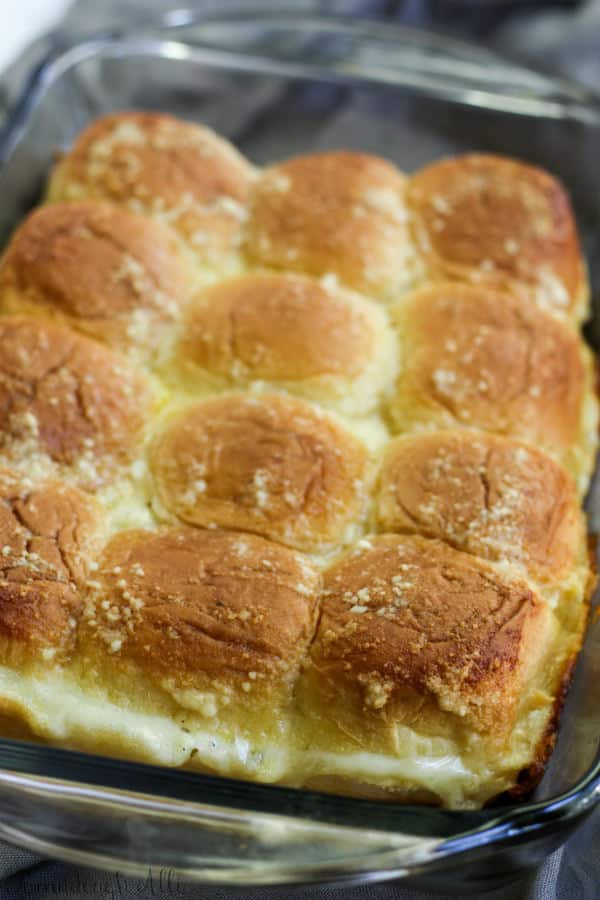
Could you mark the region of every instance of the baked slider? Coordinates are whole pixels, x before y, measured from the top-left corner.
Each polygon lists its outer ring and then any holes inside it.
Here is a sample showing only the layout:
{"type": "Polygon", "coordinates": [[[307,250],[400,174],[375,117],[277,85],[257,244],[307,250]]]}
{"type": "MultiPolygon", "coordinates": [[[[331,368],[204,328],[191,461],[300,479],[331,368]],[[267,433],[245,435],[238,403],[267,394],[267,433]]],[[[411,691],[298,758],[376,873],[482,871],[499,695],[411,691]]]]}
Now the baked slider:
{"type": "Polygon", "coordinates": [[[326,553],[353,540],[359,533],[369,497],[372,469],[366,446],[330,416],[304,402],[288,396],[232,394],[184,407],[156,438],[151,451],[151,465],[155,482],[157,515],[164,516],[164,510],[184,522],[207,528],[226,528],[252,532],[293,547],[315,553],[326,553]]]}
{"type": "Polygon", "coordinates": [[[165,114],[124,111],[99,118],[80,134],[73,146],[54,169],[49,183],[47,197],[50,202],[90,200],[106,201],[158,220],[174,228],[194,252],[201,266],[221,269],[235,266],[251,185],[255,176],[254,168],[225,140],[209,129],[165,114]]]}
{"type": "Polygon", "coordinates": [[[91,730],[86,717],[72,710],[68,724],[70,744],[170,765],[186,764],[227,774],[274,781],[289,768],[288,751],[293,693],[301,663],[316,626],[321,576],[302,555],[253,535],[174,527],[156,532],[126,530],[114,536],[104,549],[90,583],[78,638],[78,654],[64,674],[66,689],[82,693],[101,714],[91,730]]]}
{"type": "Polygon", "coordinates": [[[376,499],[376,522],[378,530],[437,538],[460,550],[520,570],[518,574],[531,580],[561,618],[582,617],[582,607],[589,595],[590,579],[585,519],[574,480],[563,467],[542,451],[509,438],[468,430],[450,430],[406,436],[390,441],[383,456],[376,499]]]}
{"type": "Polygon", "coordinates": [[[108,204],[88,201],[43,206],[32,212],[16,231],[0,262],[0,307],[4,313],[48,317],[139,358],[145,359],[165,341],[169,325],[177,319],[192,290],[195,277],[194,268],[183,245],[169,228],[149,219],[108,204]]]}
{"type": "Polygon", "coordinates": [[[455,280],[507,291],[521,298],[525,304],[536,304],[549,311],[577,322],[587,315],[589,295],[586,267],[582,257],[576,224],[568,195],[562,184],[547,172],[522,162],[494,155],[472,154],[436,162],[415,173],[407,185],[407,204],[410,211],[411,234],[421,260],[424,278],[431,280],[455,280]]]}
{"type": "Polygon", "coordinates": [[[413,536],[383,535],[366,538],[325,573],[319,627],[297,690],[304,731],[303,782],[318,788],[356,792],[360,783],[366,796],[386,796],[411,802],[440,802],[453,807],[472,807],[514,787],[519,775],[524,784],[543,763],[553,743],[555,701],[579,647],[582,623],[569,630],[561,627],[548,604],[526,583],[442,542],[413,536]]]}
{"type": "Polygon", "coordinates": [[[26,721],[31,698],[29,679],[39,679],[39,699],[44,695],[43,680],[48,670],[70,658],[76,644],[78,623],[83,607],[83,592],[93,559],[100,551],[105,540],[102,510],[92,497],[74,487],[55,480],[35,481],[3,467],[0,471],[0,643],[2,647],[2,663],[0,667],[0,707],[3,713],[8,713],[14,704],[20,707],[26,721]]]}
{"type": "Polygon", "coordinates": [[[245,248],[250,265],[284,269],[325,277],[373,297],[384,299],[397,294],[411,279],[411,270],[404,198],[406,177],[388,162],[376,156],[350,152],[332,152],[296,157],[266,170],[258,180],[252,193],[245,248]]]}
{"type": "Polygon", "coordinates": [[[164,370],[175,384],[183,382],[190,389],[273,388],[299,395],[352,416],[368,414],[376,409],[383,394],[391,389],[396,363],[395,345],[385,317],[380,308],[359,295],[303,276],[287,273],[254,273],[223,281],[206,288],[195,298],[183,317],[180,340],[175,345],[171,361],[172,371],[164,370]]]}
{"type": "Polygon", "coordinates": [[[572,329],[536,306],[524,306],[516,296],[501,294],[487,287],[446,283],[428,285],[396,302],[391,314],[399,337],[402,362],[390,406],[392,428],[397,432],[454,427],[475,428],[518,438],[547,450],[568,468],[584,493],[588,485],[596,452],[598,412],[591,355],[572,329]]]}
{"type": "Polygon", "coordinates": [[[39,318],[5,316],[0,318],[0,460],[33,476],[55,473],[91,490],[114,480],[135,457],[140,447],[146,419],[155,404],[150,381],[130,367],[124,359],[95,341],[77,334],[71,330],[39,318]]]}

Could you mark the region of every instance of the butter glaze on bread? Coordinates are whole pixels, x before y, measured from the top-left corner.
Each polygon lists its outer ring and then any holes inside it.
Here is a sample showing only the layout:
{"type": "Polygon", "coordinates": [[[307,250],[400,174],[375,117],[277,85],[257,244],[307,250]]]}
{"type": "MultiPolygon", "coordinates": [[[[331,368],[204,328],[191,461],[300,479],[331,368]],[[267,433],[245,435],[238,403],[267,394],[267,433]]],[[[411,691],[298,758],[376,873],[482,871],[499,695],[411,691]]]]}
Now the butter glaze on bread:
{"type": "Polygon", "coordinates": [[[316,625],[321,576],[301,555],[255,536],[193,529],[175,528],[154,534],[142,531],[123,532],[112,539],[102,555],[80,631],[80,651],[89,681],[127,690],[127,683],[145,684],[150,694],[144,704],[152,710],[152,696],[181,709],[196,726],[212,727],[232,740],[237,736],[261,744],[285,739],[294,684],[304,655],[316,625]]]}
{"type": "MultiPolygon", "coordinates": [[[[449,780],[453,787],[476,780],[476,772],[492,758],[496,760],[494,790],[506,779],[501,762],[514,765],[518,749],[509,745],[521,718],[529,720],[530,737],[541,744],[544,737],[535,716],[541,705],[549,714],[560,676],[561,664],[546,669],[549,640],[556,639],[558,627],[550,608],[522,581],[506,578],[485,563],[456,551],[441,542],[416,537],[383,535],[370,538],[326,572],[319,627],[299,690],[301,707],[314,728],[310,749],[317,757],[332,754],[331,770],[344,775],[356,753],[386,753],[401,760],[407,753],[424,756],[462,760],[449,780]]],[[[407,783],[401,776],[391,779],[375,772],[364,780],[406,794],[435,786],[436,771],[407,783]]]]}
{"type": "Polygon", "coordinates": [[[409,251],[404,200],[405,178],[397,169],[378,157],[348,152],[331,152],[298,157],[268,169],[256,183],[251,200],[246,245],[246,251],[251,264],[301,272],[315,276],[333,276],[344,285],[374,297],[383,298],[396,294],[410,278],[409,251]]]}
{"type": "Polygon", "coordinates": [[[43,206],[32,213],[16,231],[0,263],[0,302],[3,312],[44,316],[59,320],[73,328],[125,352],[134,351],[145,355],[156,349],[165,338],[166,325],[176,320],[191,292],[194,278],[193,267],[176,235],[160,224],[108,204],[83,202],[43,206]]]}
{"type": "Polygon", "coordinates": [[[362,714],[384,710],[401,722],[427,724],[427,701],[433,699],[430,716],[454,714],[477,731],[506,734],[517,704],[519,688],[526,668],[534,665],[544,643],[533,636],[543,636],[550,610],[524,583],[503,580],[489,567],[440,543],[418,537],[382,535],[365,540],[362,546],[328,570],[325,579],[319,631],[309,656],[322,684],[334,695],[345,690],[354,694],[350,709],[358,704],[362,714]]]}
{"type": "Polygon", "coordinates": [[[391,314],[399,336],[403,361],[389,409],[396,432],[459,426],[481,429],[522,439],[546,450],[568,468],[583,488],[587,487],[595,456],[597,416],[589,354],[573,330],[536,306],[524,307],[518,298],[485,288],[446,282],[425,287],[398,301],[391,314]]]}
{"type": "Polygon", "coordinates": [[[255,273],[224,281],[201,292],[188,309],[182,325],[182,335],[173,352],[174,359],[180,363],[174,377],[187,379],[191,385],[222,387],[245,387],[258,383],[289,391],[351,415],[367,413],[376,407],[381,396],[391,385],[396,363],[395,347],[383,312],[360,296],[298,275],[278,273],[255,273]]]}
{"type": "Polygon", "coordinates": [[[557,314],[580,320],[587,312],[589,293],[586,270],[582,260],[576,224],[567,193],[558,180],[538,168],[498,156],[472,154],[434,163],[418,172],[409,182],[407,197],[413,238],[424,263],[426,276],[432,280],[450,279],[508,291],[557,314]]]}
{"type": "Polygon", "coordinates": [[[115,477],[120,467],[133,460],[145,419],[151,408],[150,385],[120,357],[92,340],[38,318],[4,317],[0,321],[0,458],[28,472],[33,464],[43,471],[61,471],[67,479],[92,489],[115,477]]]}
{"type": "Polygon", "coordinates": [[[225,395],[184,409],[158,438],[152,452],[151,462],[158,497],[166,509],[185,522],[199,526],[226,528],[257,533],[292,547],[317,552],[345,544],[356,535],[364,515],[371,474],[367,450],[364,445],[329,416],[301,401],[281,395],[225,395]]]}
{"type": "Polygon", "coordinates": [[[158,220],[173,227],[195,252],[200,262],[211,267],[231,265],[241,240],[241,226],[246,216],[246,205],[255,170],[228,142],[207,128],[179,120],[166,114],[126,112],[106,116],[95,121],[79,136],[73,148],[56,167],[50,180],[48,195],[49,201],[104,200],[158,220]]]}
{"type": "Polygon", "coordinates": [[[437,163],[408,177],[382,158],[349,150],[310,154],[257,169],[210,129],[157,113],[119,112],[92,123],[61,158],[50,177],[48,200],[17,228],[0,264],[0,725],[10,734],[113,756],[255,780],[376,798],[474,809],[506,791],[519,795],[537,783],[552,745],[565,688],[581,643],[593,577],[580,499],[587,487],[596,448],[597,410],[591,357],[575,327],[587,304],[585,270],[568,198],[552,176],[515,161],[476,155],[437,163]]]}
{"type": "Polygon", "coordinates": [[[90,561],[100,550],[103,542],[102,511],[90,496],[68,485],[55,481],[36,483],[5,469],[0,469],[0,639],[4,658],[17,659],[19,665],[27,665],[29,654],[41,649],[42,659],[50,660],[71,650],[82,605],[82,590],[89,572],[90,561]]]}
{"type": "Polygon", "coordinates": [[[380,531],[417,534],[440,539],[457,548],[485,559],[517,563],[535,580],[556,584],[581,564],[585,572],[587,552],[584,520],[575,483],[564,469],[544,453],[531,446],[483,432],[454,430],[407,436],[389,442],[382,465],[377,498],[377,523],[380,531]]]}

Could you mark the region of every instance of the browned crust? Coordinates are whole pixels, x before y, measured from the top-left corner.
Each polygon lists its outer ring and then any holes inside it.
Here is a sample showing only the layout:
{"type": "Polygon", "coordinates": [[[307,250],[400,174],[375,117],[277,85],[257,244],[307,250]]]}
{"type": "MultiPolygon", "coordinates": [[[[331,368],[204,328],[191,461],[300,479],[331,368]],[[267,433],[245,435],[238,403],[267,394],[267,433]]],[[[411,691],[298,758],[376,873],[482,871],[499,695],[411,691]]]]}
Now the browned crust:
{"type": "Polygon", "coordinates": [[[380,297],[396,292],[408,277],[406,261],[408,251],[403,197],[405,177],[387,161],[377,157],[346,150],[296,157],[266,170],[258,181],[252,198],[247,233],[246,250],[251,263],[315,275],[335,274],[344,284],[368,294],[380,297]]]}
{"type": "Polygon", "coordinates": [[[547,765],[555,746],[560,725],[560,721],[571,684],[591,613],[591,601],[598,582],[596,545],[598,536],[589,533],[587,537],[589,568],[590,568],[584,600],[582,604],[577,635],[577,644],[565,661],[554,695],[553,709],[545,730],[536,747],[530,764],[519,772],[514,787],[487,801],[487,806],[518,802],[526,800],[531,796],[543,777],[547,765]]]}
{"type": "Polygon", "coordinates": [[[169,680],[178,687],[214,687],[232,683],[247,703],[291,683],[315,627],[321,576],[300,554],[253,535],[177,528],[156,533],[133,531],[119,533],[109,543],[102,556],[88,604],[82,641],[83,653],[109,653],[115,667],[128,658],[156,678],[169,680]]]}
{"type": "Polygon", "coordinates": [[[334,377],[349,379],[359,374],[370,361],[375,350],[375,331],[372,311],[366,302],[341,290],[331,290],[316,281],[294,274],[253,273],[218,283],[201,293],[190,308],[185,320],[181,343],[177,351],[188,363],[235,382],[247,382],[252,379],[261,379],[300,382],[307,379],[334,377]]]}
{"type": "Polygon", "coordinates": [[[536,747],[530,764],[518,773],[514,787],[507,791],[487,801],[486,806],[524,801],[530,797],[543,777],[548,761],[555,747],[562,710],[568,693],[578,654],[578,650],[567,662],[554,698],[553,710],[545,730],[536,747]]]}
{"type": "Polygon", "coordinates": [[[471,427],[520,438],[547,450],[564,461],[571,458],[573,447],[581,443],[586,374],[580,339],[570,328],[536,307],[524,308],[518,298],[481,287],[444,283],[423,288],[399,303],[393,310],[394,320],[402,342],[405,359],[391,404],[391,413],[397,430],[408,430],[415,427],[471,427]]]}
{"type": "Polygon", "coordinates": [[[548,309],[580,318],[587,295],[587,279],[581,253],[576,225],[567,192],[559,181],[541,169],[501,156],[471,154],[437,162],[420,170],[408,181],[407,202],[410,209],[413,237],[424,259],[427,274],[432,278],[475,282],[496,289],[507,290],[548,309]]]}
{"type": "MultiPolygon", "coordinates": [[[[151,450],[158,516],[199,526],[118,532],[100,554],[104,515],[70,481],[94,490],[118,474],[140,452],[152,387],[117,355],[65,325],[128,352],[133,348],[165,371],[175,360],[153,356],[190,295],[189,248],[221,278],[245,263],[301,273],[256,274],[207,289],[183,324],[186,361],[237,384],[252,381],[356,380],[381,347],[369,300],[339,289],[338,282],[378,299],[397,298],[413,280],[428,277],[437,285],[402,300],[394,310],[405,364],[391,408],[395,429],[451,425],[456,445],[466,450],[472,425],[540,444],[562,461],[582,450],[582,409],[590,373],[571,322],[583,314],[588,286],[572,212],[563,186],[545,172],[499,157],[473,155],[427,167],[409,180],[382,158],[340,151],[300,157],[270,168],[261,176],[232,146],[207,129],[156,113],[124,112],[94,122],[55,166],[49,190],[51,205],[34,212],[14,236],[0,267],[0,363],[0,457],[32,470],[36,482],[0,469],[0,653],[16,673],[34,665],[69,662],[81,685],[163,715],[207,715],[218,693],[218,728],[254,731],[280,740],[291,720],[293,690],[310,711],[302,738],[311,739],[310,706],[315,703],[317,728],[331,717],[334,750],[358,747],[395,754],[399,723],[416,726],[414,734],[464,740],[478,732],[493,764],[500,760],[520,712],[528,714],[536,686],[556,683],[552,716],[529,764],[504,796],[513,801],[527,795],[539,780],[553,746],[588,608],[566,603],[560,643],[554,644],[555,616],[532,587],[478,558],[518,560],[540,581],[580,575],[581,526],[571,480],[537,450],[526,451],[540,463],[518,483],[520,556],[511,537],[495,554],[478,538],[459,553],[448,531],[424,525],[403,496],[401,519],[379,513],[379,528],[411,533],[369,537],[321,576],[306,558],[282,545],[336,554],[362,531],[371,494],[371,465],[366,447],[332,417],[287,396],[222,395],[174,414],[151,450]],[[550,497],[552,543],[543,539],[540,486],[550,497]],[[272,295],[293,285],[301,299],[298,309],[272,295]],[[38,480],[47,463],[66,483],[38,480]],[[540,490],[527,494],[527,475],[540,490]]],[[[487,511],[495,475],[487,459],[476,480],[487,511]]],[[[512,442],[490,434],[480,437],[489,450],[512,442]]],[[[390,445],[385,476],[398,486],[408,472],[390,472],[390,445]]],[[[393,798],[429,800],[426,789],[393,798]]],[[[431,435],[412,439],[414,449],[437,439],[431,435]]]]}
{"type": "MultiPolygon", "coordinates": [[[[102,532],[102,520],[100,510],[89,496],[72,487],[52,481],[35,485],[27,479],[3,468],[0,472],[0,638],[34,649],[51,648],[65,652],[72,644],[82,604],[81,592],[93,557],[98,551],[102,532]]],[[[4,647],[4,655],[11,655],[10,647],[4,647]]]]}
{"type": "Polygon", "coordinates": [[[77,329],[125,350],[140,344],[153,348],[164,335],[164,324],[174,319],[191,291],[192,275],[190,264],[176,236],[165,226],[110,205],[96,202],[45,205],[34,211],[15,232],[0,264],[0,302],[4,312],[37,314],[59,319],[77,329]],[[144,329],[139,328],[139,313],[145,316],[144,329]]]}
{"type": "Polygon", "coordinates": [[[386,532],[414,533],[444,540],[457,548],[491,560],[508,560],[523,565],[531,576],[546,581],[563,578],[578,564],[584,540],[584,524],[575,483],[563,467],[537,449],[509,439],[482,432],[452,430],[404,437],[390,442],[386,448],[379,480],[376,509],[379,530],[386,532]]]}
{"type": "Polygon", "coordinates": [[[191,405],[182,411],[158,438],[152,450],[151,461],[158,496],[165,507],[184,522],[205,527],[215,526],[253,532],[300,549],[316,550],[344,542],[346,528],[359,523],[363,515],[370,478],[369,458],[365,446],[333,419],[302,401],[281,395],[234,394],[191,405]]]}
{"type": "Polygon", "coordinates": [[[549,618],[548,606],[523,582],[505,578],[489,566],[438,541],[411,536],[384,535],[373,537],[326,572],[320,625],[310,654],[314,688],[324,694],[324,707],[343,717],[353,707],[381,731],[394,721],[426,727],[436,721],[444,729],[455,717],[488,738],[503,741],[513,726],[521,687],[535,670],[543,653],[549,618]]]}
{"type": "Polygon", "coordinates": [[[99,118],[84,130],[53,172],[49,188],[49,197],[52,201],[89,199],[106,200],[138,212],[167,220],[202,257],[214,261],[234,249],[239,242],[245,207],[254,175],[253,167],[225,140],[207,128],[164,114],[128,111],[99,118]]]}
{"type": "Polygon", "coordinates": [[[73,477],[90,487],[97,486],[118,466],[132,457],[150,400],[149,385],[118,357],[96,342],[61,327],[39,319],[4,317],[0,320],[0,452],[12,462],[24,467],[39,454],[62,466],[71,467],[73,477]],[[77,468],[82,459],[87,463],[87,468],[77,468]]]}

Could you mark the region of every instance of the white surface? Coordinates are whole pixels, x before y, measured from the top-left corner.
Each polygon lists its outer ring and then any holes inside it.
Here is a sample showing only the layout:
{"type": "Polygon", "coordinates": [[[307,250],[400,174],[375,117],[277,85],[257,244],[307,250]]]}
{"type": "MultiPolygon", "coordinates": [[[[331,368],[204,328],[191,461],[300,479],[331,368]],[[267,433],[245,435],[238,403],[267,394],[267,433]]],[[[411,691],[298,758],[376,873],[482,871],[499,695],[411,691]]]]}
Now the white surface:
{"type": "Polygon", "coordinates": [[[53,26],[70,4],[70,0],[0,0],[1,21],[0,26],[0,72],[17,59],[19,55],[27,45],[53,26]]]}

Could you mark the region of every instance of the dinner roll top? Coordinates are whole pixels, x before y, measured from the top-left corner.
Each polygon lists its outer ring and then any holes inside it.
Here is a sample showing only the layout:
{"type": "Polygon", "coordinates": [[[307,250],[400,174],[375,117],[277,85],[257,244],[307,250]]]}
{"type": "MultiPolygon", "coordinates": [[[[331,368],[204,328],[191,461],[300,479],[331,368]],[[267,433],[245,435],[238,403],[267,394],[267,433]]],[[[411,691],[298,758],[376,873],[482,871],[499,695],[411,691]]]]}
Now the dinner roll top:
{"type": "Polygon", "coordinates": [[[254,169],[230,143],[207,128],[164,114],[131,111],[112,114],[98,119],[84,130],[53,171],[48,188],[48,200],[55,201],[91,199],[108,201],[171,225],[194,251],[200,263],[209,267],[226,268],[235,264],[254,169]]]}
{"type": "Polygon", "coordinates": [[[382,395],[391,386],[396,365],[395,344],[384,314],[378,307],[357,295],[296,274],[255,273],[224,281],[205,289],[190,306],[183,321],[181,338],[174,348],[175,367],[170,374],[174,384],[183,378],[190,388],[274,387],[298,394],[350,415],[366,414],[376,407],[382,395]]]}
{"type": "Polygon", "coordinates": [[[586,270],[581,253],[575,220],[567,193],[561,183],[545,171],[518,161],[494,155],[472,154],[433,163],[414,174],[407,187],[407,202],[410,212],[411,232],[428,278],[436,280],[451,279],[509,291],[529,302],[577,321],[586,315],[589,295],[586,270]]]}
{"type": "Polygon", "coordinates": [[[414,723],[416,714],[423,729],[436,728],[448,712],[476,731],[504,739],[515,715],[525,678],[538,664],[541,646],[545,645],[550,614],[546,605],[522,582],[503,579],[494,569],[441,543],[413,536],[384,535],[367,538],[357,549],[327,571],[318,633],[309,656],[323,690],[348,703],[348,711],[377,723],[378,719],[386,730],[393,723],[414,723]]]}
{"type": "Polygon", "coordinates": [[[383,299],[396,295],[412,278],[404,200],[405,178],[394,166],[379,157],[354,152],[338,151],[297,157],[267,169],[257,182],[252,196],[246,248],[250,264],[307,273],[316,276],[334,276],[344,285],[371,296],[383,299]]]}
{"type": "Polygon", "coordinates": [[[158,516],[167,511],[186,523],[204,527],[229,528],[257,533],[292,547],[317,553],[326,552],[352,540],[360,531],[370,490],[372,466],[365,446],[332,417],[300,400],[281,395],[232,394],[190,405],[172,418],[157,437],[151,452],[151,465],[154,475],[158,516]]]}
{"type": "Polygon", "coordinates": [[[139,447],[145,420],[152,410],[152,392],[148,381],[129,367],[123,359],[94,341],[42,319],[6,316],[0,319],[0,459],[30,475],[53,472],[92,490],[111,480],[132,460],[139,447]]]}
{"type": "MultiPolygon", "coordinates": [[[[288,727],[289,709],[302,658],[315,630],[321,575],[299,554],[253,535],[174,527],[160,532],[126,531],[113,538],[104,551],[87,600],[79,641],[80,663],[91,686],[128,693],[133,708],[156,712],[166,705],[177,708],[191,730],[203,727],[230,741],[243,737],[251,742],[249,753],[265,757],[255,765],[268,764],[270,740],[280,747],[288,727]]],[[[203,759],[203,747],[198,746],[199,762],[203,759]]]]}
{"type": "Polygon", "coordinates": [[[590,356],[573,330],[537,307],[524,307],[517,297],[481,287],[446,283],[426,287],[397,302],[392,312],[402,349],[403,363],[390,406],[392,425],[397,432],[454,427],[469,427],[512,436],[545,449],[568,468],[585,491],[591,473],[596,446],[597,410],[590,356]]]}
{"type": "Polygon", "coordinates": [[[57,320],[125,352],[134,351],[146,358],[165,338],[166,326],[176,320],[192,289],[194,279],[193,268],[186,252],[174,233],[159,223],[108,204],[88,201],[49,205],[35,209],[16,231],[0,263],[0,304],[4,312],[43,316],[57,320]]]}
{"type": "Polygon", "coordinates": [[[455,550],[444,543],[413,536],[381,535],[364,540],[348,555],[326,572],[318,631],[310,650],[310,659],[298,688],[300,708],[312,728],[308,739],[316,770],[332,775],[350,772],[363,753],[363,781],[405,793],[423,792],[431,798],[456,791],[479,802],[513,780],[520,766],[548,752],[546,727],[556,691],[577,647],[578,636],[569,635],[557,642],[558,625],[548,605],[522,580],[510,578],[482,561],[455,550]],[[383,764],[382,752],[404,763],[411,775],[408,779],[383,764]]]}
{"type": "Polygon", "coordinates": [[[24,671],[34,666],[44,669],[68,657],[73,648],[78,620],[82,609],[82,591],[94,557],[99,551],[103,537],[103,522],[101,509],[89,495],[59,481],[47,481],[36,484],[26,477],[7,469],[0,469],[0,645],[2,649],[2,665],[13,665],[24,671]]]}
{"type": "Polygon", "coordinates": [[[575,483],[563,467],[538,449],[506,438],[480,432],[453,430],[395,438],[386,448],[379,481],[377,500],[377,524],[380,531],[414,534],[441,539],[455,547],[486,559],[517,564],[533,579],[550,584],[553,588],[578,568],[582,573],[584,590],[587,577],[587,546],[584,520],[575,483]]]}

